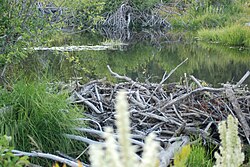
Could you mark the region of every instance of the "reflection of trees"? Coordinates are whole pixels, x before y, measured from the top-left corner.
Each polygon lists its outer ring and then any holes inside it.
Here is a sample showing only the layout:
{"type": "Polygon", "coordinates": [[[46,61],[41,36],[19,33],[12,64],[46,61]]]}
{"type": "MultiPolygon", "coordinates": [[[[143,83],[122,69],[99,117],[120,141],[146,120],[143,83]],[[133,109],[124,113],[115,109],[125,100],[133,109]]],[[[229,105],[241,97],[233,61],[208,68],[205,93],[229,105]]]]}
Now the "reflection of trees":
{"type": "Polygon", "coordinates": [[[91,71],[92,71],[96,78],[106,77],[110,77],[110,73],[107,68],[107,65],[110,65],[112,69],[116,72],[120,74],[127,74],[129,70],[130,71],[138,71],[139,67],[144,67],[151,61],[152,57],[153,48],[151,47],[139,47],[135,46],[131,48],[129,48],[124,52],[111,50],[98,52],[94,51],[90,51],[78,52],[77,57],[79,58],[80,66],[90,70],[91,71]]]}
{"type": "Polygon", "coordinates": [[[9,67],[7,72],[10,79],[20,78],[24,76],[29,76],[30,78],[46,76],[56,78],[59,80],[67,80],[73,77],[83,77],[84,81],[91,79],[95,79],[99,78],[108,77],[108,79],[114,79],[110,74],[107,68],[109,64],[112,70],[122,75],[126,75],[135,79],[137,78],[142,81],[150,77],[152,77],[150,81],[156,82],[160,81],[164,71],[170,72],[174,68],[188,56],[189,60],[175,71],[167,82],[178,81],[184,73],[192,74],[198,78],[214,84],[231,80],[237,81],[249,68],[250,57],[249,56],[249,51],[241,52],[227,48],[219,47],[215,45],[210,46],[203,44],[194,44],[190,45],[178,44],[169,44],[159,49],[143,43],[139,43],[129,47],[124,51],[106,50],[108,51],[90,51],[74,52],[57,56],[49,52],[39,52],[35,55],[31,56],[21,63],[9,67]]]}
{"type": "Polygon", "coordinates": [[[143,29],[140,31],[139,32],[130,30],[128,29],[124,29],[117,31],[112,30],[114,29],[107,28],[103,28],[99,30],[100,34],[108,39],[118,40],[123,42],[126,43],[134,43],[146,42],[149,46],[149,44],[152,45],[159,46],[163,43],[169,43],[180,42],[183,36],[183,34],[179,33],[174,33],[168,32],[168,29],[162,30],[147,29],[143,29]]]}
{"type": "Polygon", "coordinates": [[[14,81],[18,79],[24,78],[33,80],[37,78],[46,78],[56,80],[60,79],[61,80],[67,80],[72,77],[74,77],[74,68],[70,62],[65,60],[65,56],[58,56],[53,54],[49,52],[38,52],[31,55],[21,62],[15,63],[10,64],[6,72],[8,82],[9,81],[14,81]]]}
{"type": "Polygon", "coordinates": [[[110,65],[112,69],[120,74],[126,74],[130,71],[138,71],[139,68],[144,68],[151,61],[153,53],[153,47],[139,47],[135,46],[131,48],[128,48],[125,52],[111,50],[105,51],[89,51],[75,52],[69,53],[65,55],[61,54],[60,55],[56,55],[50,52],[39,52],[35,54],[30,56],[24,61],[19,64],[14,64],[9,67],[9,78],[30,77],[28,78],[41,77],[47,77],[61,80],[65,80],[69,79],[73,77],[83,77],[84,80],[89,79],[101,78],[106,77],[111,78],[110,73],[107,68],[107,65],[110,65]]]}
{"type": "Polygon", "coordinates": [[[214,45],[210,46],[199,44],[200,45],[194,44],[190,45],[171,45],[167,46],[163,49],[161,51],[156,57],[157,61],[161,66],[164,69],[168,71],[173,68],[184,59],[188,57],[189,59],[186,64],[181,67],[175,72],[174,76],[178,77],[183,76],[183,73],[193,74],[198,78],[206,81],[213,84],[216,84],[220,82],[225,82],[232,79],[236,80],[236,81],[240,79],[249,68],[250,57],[248,56],[250,52],[243,52],[220,46],[216,46],[214,45]]]}

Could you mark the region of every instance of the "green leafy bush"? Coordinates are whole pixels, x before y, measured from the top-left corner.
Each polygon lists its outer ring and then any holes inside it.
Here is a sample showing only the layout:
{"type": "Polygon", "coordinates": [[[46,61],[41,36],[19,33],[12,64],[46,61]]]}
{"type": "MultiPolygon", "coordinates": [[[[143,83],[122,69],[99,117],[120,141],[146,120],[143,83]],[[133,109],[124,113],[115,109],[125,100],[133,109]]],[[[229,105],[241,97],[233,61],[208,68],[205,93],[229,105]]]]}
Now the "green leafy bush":
{"type": "MultiPolygon", "coordinates": [[[[102,13],[103,15],[103,9],[105,4],[105,0],[75,0],[69,1],[63,0],[65,1],[57,0],[52,0],[49,2],[55,4],[55,6],[61,6],[65,8],[67,8],[68,13],[70,13],[72,14],[66,17],[68,21],[69,22],[70,22],[79,29],[83,29],[90,28],[90,29],[97,25],[97,23],[103,19],[102,13]]],[[[46,1],[43,3],[46,4],[46,1]]],[[[72,25],[67,25],[70,26],[72,25]]]]}
{"type": "Polygon", "coordinates": [[[31,0],[24,1],[4,0],[0,0],[1,7],[0,12],[1,17],[0,18],[0,62],[9,62],[23,58],[27,57],[27,56],[30,51],[25,50],[22,48],[26,48],[47,43],[47,39],[57,30],[55,29],[62,25],[53,24],[53,26],[48,22],[48,18],[42,17],[40,12],[37,10],[35,1],[31,0]]]}
{"type": "MultiPolygon", "coordinates": [[[[127,0],[128,4],[135,8],[139,9],[141,11],[151,8],[155,5],[161,1],[159,0],[129,0],[128,2],[127,0]]],[[[117,8],[119,8],[122,3],[127,2],[123,0],[105,0],[104,12],[111,12],[117,10],[117,8]]]]}
{"type": "Polygon", "coordinates": [[[28,157],[26,156],[21,157],[15,156],[14,155],[11,151],[13,148],[9,146],[9,143],[11,139],[12,138],[5,135],[0,137],[0,167],[20,167],[25,166],[29,164],[28,157]]]}

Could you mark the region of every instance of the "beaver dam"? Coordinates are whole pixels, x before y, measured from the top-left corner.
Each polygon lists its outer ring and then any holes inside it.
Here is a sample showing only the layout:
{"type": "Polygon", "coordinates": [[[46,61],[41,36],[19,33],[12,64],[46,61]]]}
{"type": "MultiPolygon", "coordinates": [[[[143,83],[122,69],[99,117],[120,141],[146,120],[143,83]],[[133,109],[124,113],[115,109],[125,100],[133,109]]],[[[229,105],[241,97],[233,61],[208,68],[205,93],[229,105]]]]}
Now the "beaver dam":
{"type": "Polygon", "coordinates": [[[165,83],[167,79],[171,74],[164,75],[160,83],[142,83],[134,81],[128,77],[119,75],[111,70],[108,65],[109,72],[120,81],[117,83],[109,83],[104,79],[92,81],[83,85],[77,82],[76,83],[70,99],[73,104],[84,105],[86,118],[82,120],[89,121],[90,128],[77,128],[77,130],[87,133],[87,137],[68,135],[69,138],[79,140],[90,144],[97,143],[102,144],[103,127],[108,126],[115,127],[115,98],[118,91],[122,89],[127,91],[127,97],[130,107],[130,114],[132,135],[131,142],[139,146],[144,146],[144,138],[151,132],[157,133],[157,140],[160,141],[165,153],[164,158],[169,157],[164,164],[169,164],[169,159],[173,157],[174,153],[169,150],[187,144],[190,136],[198,136],[204,140],[219,146],[218,123],[226,119],[229,114],[235,117],[239,120],[239,135],[244,143],[250,143],[249,139],[250,131],[249,125],[250,121],[250,93],[246,85],[243,84],[250,74],[249,70],[237,84],[225,84],[220,88],[215,88],[206,86],[199,80],[192,76],[185,76],[183,83],[165,83]]]}
{"type": "MultiPolygon", "coordinates": [[[[169,74],[165,74],[160,83],[143,83],[135,81],[126,76],[122,76],[116,73],[108,66],[110,73],[119,81],[116,83],[111,83],[103,79],[90,81],[89,83],[83,84],[77,81],[63,86],[72,92],[69,98],[71,103],[79,106],[83,106],[85,111],[85,118],[79,118],[79,120],[88,122],[88,128],[76,127],[75,129],[84,133],[84,137],[71,134],[64,134],[68,138],[84,142],[88,144],[103,144],[104,127],[110,126],[116,129],[115,124],[115,99],[118,91],[122,89],[126,91],[129,108],[131,124],[131,142],[140,148],[144,146],[144,140],[149,133],[154,132],[157,136],[156,140],[161,143],[160,166],[168,166],[173,158],[177,150],[190,142],[189,138],[195,136],[201,138],[204,142],[219,145],[218,124],[229,115],[231,115],[239,120],[239,135],[242,141],[246,144],[250,144],[249,136],[250,134],[250,93],[247,86],[243,84],[250,74],[249,70],[236,84],[222,84],[222,88],[214,88],[197,79],[193,76],[185,76],[182,83],[167,83],[167,80],[176,69],[172,70],[169,74]]],[[[70,166],[78,166],[76,160],[64,155],[57,156],[38,152],[29,153],[15,150],[12,151],[19,155],[23,155],[34,156],[52,159],[66,164],[70,166]]],[[[88,163],[83,166],[90,166],[88,163]]]]}

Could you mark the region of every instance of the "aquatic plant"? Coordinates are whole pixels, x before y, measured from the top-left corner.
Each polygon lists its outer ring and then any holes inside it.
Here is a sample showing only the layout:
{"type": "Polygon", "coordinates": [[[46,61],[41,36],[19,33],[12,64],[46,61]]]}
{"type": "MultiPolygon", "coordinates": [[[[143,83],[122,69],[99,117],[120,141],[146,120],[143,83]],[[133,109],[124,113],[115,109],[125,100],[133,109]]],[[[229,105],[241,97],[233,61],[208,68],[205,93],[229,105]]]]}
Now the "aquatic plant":
{"type": "Polygon", "coordinates": [[[141,162],[138,160],[135,153],[136,149],[131,143],[129,139],[131,135],[130,132],[130,124],[128,108],[128,104],[125,95],[127,94],[123,91],[118,93],[117,99],[116,110],[117,114],[116,119],[116,123],[118,135],[118,144],[113,135],[112,128],[109,127],[105,129],[106,134],[105,137],[105,145],[106,149],[99,145],[90,145],[90,157],[91,163],[93,167],[138,167],[138,166],[145,167],[155,167],[159,165],[158,155],[158,151],[159,143],[154,141],[155,135],[151,133],[146,139],[144,148],[143,149],[142,159],[141,162]],[[119,145],[119,151],[117,150],[119,145]]]}

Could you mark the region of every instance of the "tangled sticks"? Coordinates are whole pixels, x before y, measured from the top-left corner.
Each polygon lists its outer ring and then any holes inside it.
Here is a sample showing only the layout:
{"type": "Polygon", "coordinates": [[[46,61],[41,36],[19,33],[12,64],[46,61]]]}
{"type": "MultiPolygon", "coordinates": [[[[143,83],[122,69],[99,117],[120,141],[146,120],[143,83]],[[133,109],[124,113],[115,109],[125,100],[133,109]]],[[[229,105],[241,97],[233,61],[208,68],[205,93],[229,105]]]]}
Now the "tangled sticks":
{"type": "MultiPolygon", "coordinates": [[[[117,79],[126,81],[114,84],[108,83],[104,79],[92,81],[83,85],[78,83],[69,85],[73,93],[69,99],[73,104],[84,105],[86,118],[78,118],[77,120],[89,121],[89,127],[75,127],[75,130],[84,132],[84,136],[79,136],[72,134],[63,134],[68,138],[81,141],[90,144],[98,144],[104,147],[103,138],[104,134],[103,127],[108,125],[115,128],[115,99],[117,92],[121,89],[126,90],[130,109],[131,128],[132,132],[130,140],[133,144],[141,148],[145,145],[145,137],[151,132],[157,134],[157,139],[161,144],[159,157],[160,159],[160,167],[164,167],[169,165],[174,155],[180,148],[189,143],[189,135],[199,136],[205,141],[211,142],[215,144],[219,144],[217,127],[219,122],[227,117],[230,114],[239,119],[239,134],[245,143],[249,143],[250,99],[250,93],[245,87],[241,87],[242,83],[248,78],[250,74],[249,70],[236,85],[224,84],[223,88],[214,88],[205,86],[198,80],[192,76],[185,78],[185,84],[174,83],[164,84],[167,79],[178,67],[178,66],[167,75],[164,75],[162,80],[159,84],[155,83],[142,83],[133,81],[131,78],[117,74],[111,70],[109,66],[110,73],[114,75],[117,79]]],[[[18,156],[23,155],[46,158],[58,161],[73,166],[78,166],[76,159],[60,154],[60,156],[34,152],[30,153],[14,150],[11,151],[18,156]]],[[[116,138],[118,137],[117,133],[112,135],[116,138]]],[[[89,164],[84,164],[84,166],[89,166],[89,164]]]]}
{"type": "Polygon", "coordinates": [[[139,10],[134,7],[130,6],[129,4],[125,3],[126,4],[122,4],[114,13],[110,13],[105,17],[106,19],[103,24],[103,25],[111,27],[115,27],[115,29],[119,30],[128,29],[131,23],[132,24],[140,23],[142,27],[164,27],[168,26],[169,28],[170,24],[166,20],[162,18],[156,10],[155,11],[151,10],[144,11],[144,12],[139,10]]]}
{"type": "Polygon", "coordinates": [[[101,29],[101,33],[106,36],[110,36],[110,32],[116,35],[112,35],[117,39],[125,40],[130,38],[132,36],[130,31],[131,27],[136,28],[153,28],[158,30],[161,28],[167,29],[170,28],[170,23],[165,19],[160,16],[159,11],[154,9],[150,9],[143,11],[141,11],[134,6],[136,5],[131,5],[127,3],[123,3],[117,10],[111,13],[106,13],[104,21],[99,23],[99,25],[101,29]]]}
{"type": "Polygon", "coordinates": [[[220,121],[226,119],[229,114],[237,118],[240,123],[239,132],[244,141],[249,143],[249,127],[250,115],[249,106],[250,102],[249,98],[250,93],[246,88],[241,86],[245,79],[250,75],[249,70],[244,76],[236,85],[232,85],[226,84],[221,88],[203,87],[199,80],[191,76],[185,80],[188,81],[183,85],[175,83],[164,84],[161,82],[160,84],[152,83],[148,84],[133,81],[132,79],[125,76],[121,76],[113,71],[108,67],[110,71],[116,78],[125,80],[126,81],[114,84],[103,82],[106,80],[98,80],[92,81],[84,85],[77,85],[78,89],[74,91],[71,97],[72,103],[83,104],[87,110],[86,115],[91,122],[96,122],[90,126],[94,129],[82,130],[88,133],[95,135],[102,132],[103,126],[115,126],[114,122],[115,108],[114,108],[116,92],[121,89],[126,90],[128,99],[130,106],[130,116],[132,124],[132,134],[134,143],[141,143],[147,134],[154,131],[158,135],[157,139],[163,143],[167,143],[172,141],[177,137],[193,135],[198,135],[205,140],[218,144],[218,135],[217,126],[220,121]]]}

